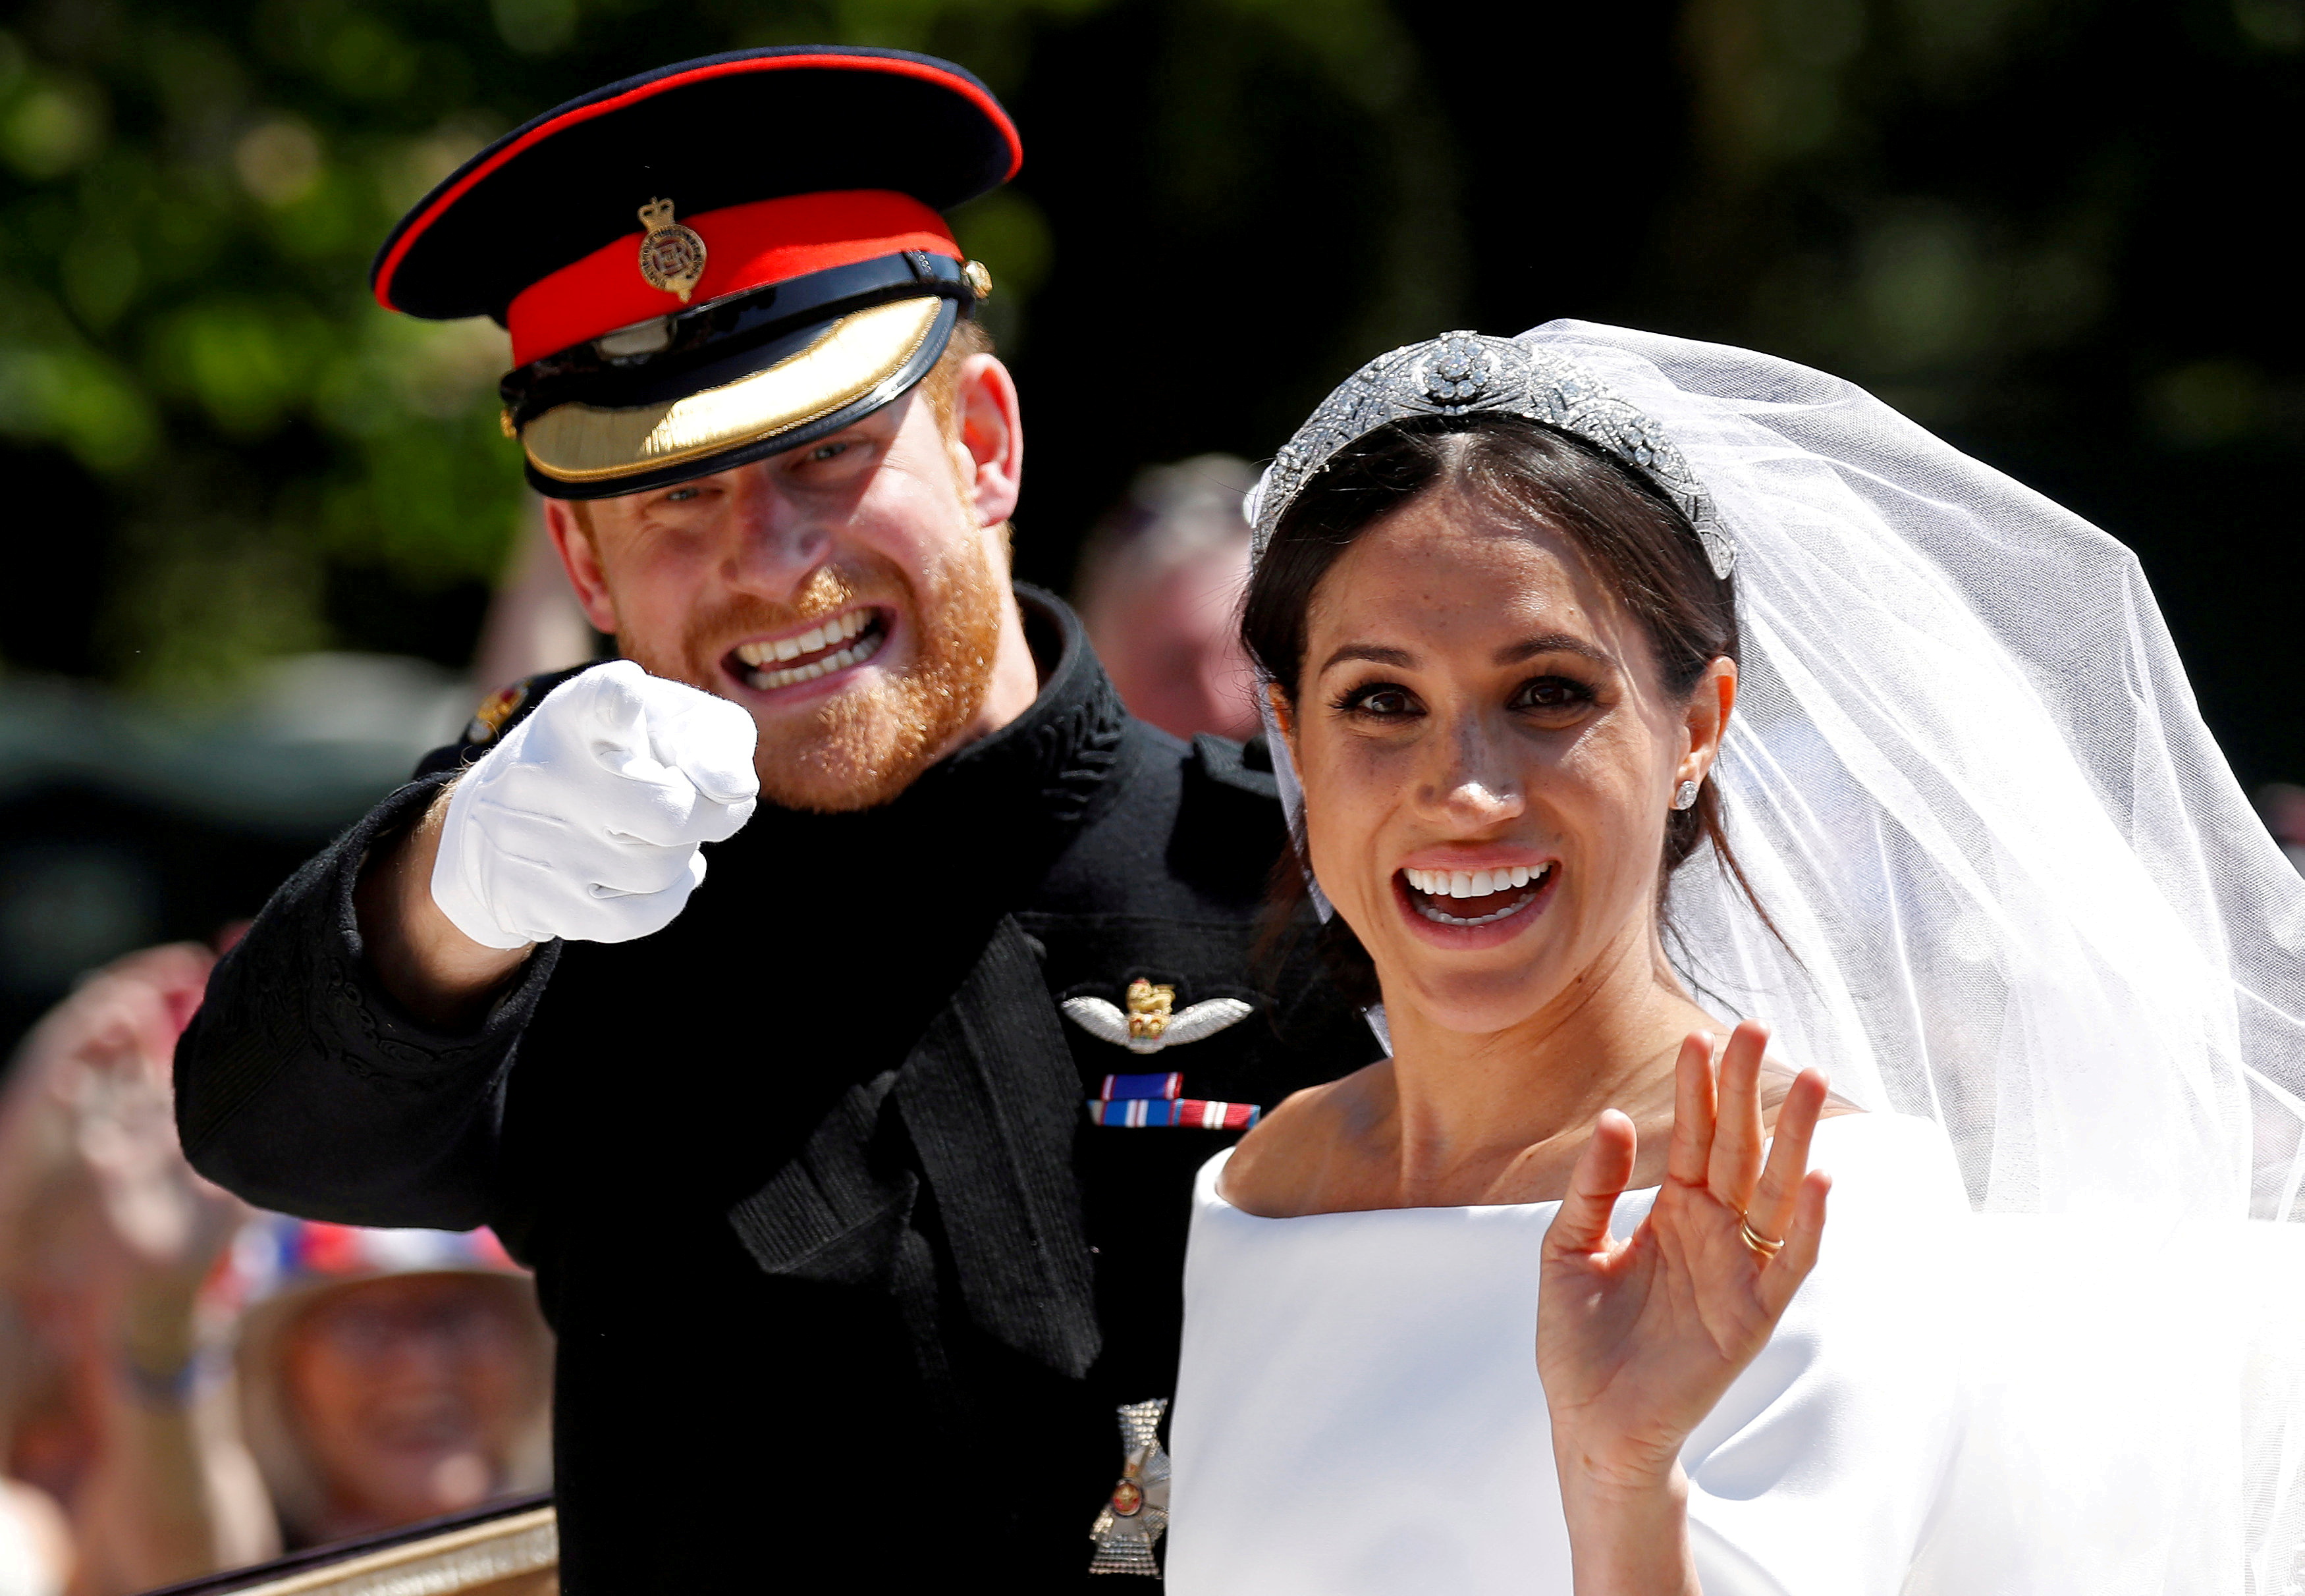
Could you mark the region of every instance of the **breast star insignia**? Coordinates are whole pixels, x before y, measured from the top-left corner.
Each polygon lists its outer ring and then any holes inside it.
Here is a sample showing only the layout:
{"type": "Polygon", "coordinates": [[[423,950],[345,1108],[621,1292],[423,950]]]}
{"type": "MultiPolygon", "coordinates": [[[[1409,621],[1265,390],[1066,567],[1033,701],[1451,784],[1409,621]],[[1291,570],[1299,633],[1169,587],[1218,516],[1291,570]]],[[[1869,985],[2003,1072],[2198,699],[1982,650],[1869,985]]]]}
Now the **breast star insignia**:
{"type": "Polygon", "coordinates": [[[1168,1047],[1197,1041],[1233,1025],[1255,1012],[1252,1004],[1236,998],[1212,998],[1172,1014],[1175,989],[1138,977],[1126,989],[1127,1012],[1101,998],[1081,996],[1063,1000],[1062,1012],[1093,1036],[1141,1055],[1156,1053],[1168,1047]]]}
{"type": "Polygon", "coordinates": [[[1165,1398],[1123,1405],[1118,1410],[1124,1450],[1124,1472],[1089,1532],[1096,1549],[1088,1571],[1092,1574],[1130,1574],[1159,1578],[1160,1569],[1152,1550],[1168,1524],[1171,1464],[1157,1437],[1157,1426],[1169,1404],[1165,1398]]]}

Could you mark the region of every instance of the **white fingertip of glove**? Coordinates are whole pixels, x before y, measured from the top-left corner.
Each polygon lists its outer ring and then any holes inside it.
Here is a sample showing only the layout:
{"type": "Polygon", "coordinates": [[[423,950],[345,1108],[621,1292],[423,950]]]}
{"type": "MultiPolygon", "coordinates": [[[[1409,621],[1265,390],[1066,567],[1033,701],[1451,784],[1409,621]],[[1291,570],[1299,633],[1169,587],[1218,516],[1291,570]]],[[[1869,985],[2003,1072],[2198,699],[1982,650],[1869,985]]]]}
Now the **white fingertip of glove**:
{"type": "Polygon", "coordinates": [[[506,951],[555,938],[617,943],[653,933],[676,918],[706,873],[700,844],[727,840],[756,809],[755,725],[744,708],[692,687],[649,675],[631,661],[618,661],[587,671],[554,690],[495,747],[466,770],[453,788],[430,886],[433,900],[464,936],[506,951]]]}

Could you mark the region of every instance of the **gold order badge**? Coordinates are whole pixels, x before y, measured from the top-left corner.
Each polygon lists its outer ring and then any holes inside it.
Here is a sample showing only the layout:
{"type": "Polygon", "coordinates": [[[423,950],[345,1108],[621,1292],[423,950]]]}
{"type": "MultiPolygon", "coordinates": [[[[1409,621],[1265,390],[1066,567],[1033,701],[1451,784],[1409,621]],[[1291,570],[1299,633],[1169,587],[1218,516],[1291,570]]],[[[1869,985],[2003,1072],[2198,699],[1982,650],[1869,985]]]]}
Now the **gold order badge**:
{"type": "Polygon", "coordinates": [[[653,199],[637,210],[647,232],[639,246],[638,265],[642,276],[654,289],[676,294],[683,303],[687,303],[705,268],[707,255],[706,243],[695,231],[675,221],[675,207],[669,200],[653,199]]]}
{"type": "Polygon", "coordinates": [[[493,692],[476,709],[464,732],[464,741],[476,745],[492,742],[502,731],[506,724],[525,701],[528,695],[528,683],[524,680],[493,692]]]}
{"type": "Polygon", "coordinates": [[[1142,976],[1131,982],[1126,991],[1127,1031],[1131,1040],[1157,1040],[1162,1037],[1171,1020],[1175,991],[1172,986],[1152,983],[1142,976]]]}

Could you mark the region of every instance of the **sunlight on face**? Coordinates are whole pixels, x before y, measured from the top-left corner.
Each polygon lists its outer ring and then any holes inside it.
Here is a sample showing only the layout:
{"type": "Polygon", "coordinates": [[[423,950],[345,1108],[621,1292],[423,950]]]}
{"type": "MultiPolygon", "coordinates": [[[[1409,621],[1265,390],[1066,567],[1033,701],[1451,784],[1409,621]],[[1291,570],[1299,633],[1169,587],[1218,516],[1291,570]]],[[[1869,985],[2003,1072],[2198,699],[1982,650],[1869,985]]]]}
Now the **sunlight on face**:
{"type": "Polygon", "coordinates": [[[1007,559],[999,528],[981,528],[963,497],[951,444],[919,390],[813,445],[659,491],[595,502],[588,513],[621,650],[655,675],[683,681],[744,705],[760,728],[758,766],[765,798],[789,807],[835,811],[872,805],[903,789],[979,711],[991,680],[1006,595],[1007,559]]]}
{"type": "Polygon", "coordinates": [[[1495,1032],[1566,1003],[1614,960],[1652,958],[1653,909],[1669,802],[1693,740],[1685,706],[1664,694],[1646,638],[1569,540],[1547,528],[1511,522],[1459,495],[1428,493],[1367,529],[1326,573],[1314,595],[1291,743],[1306,785],[1307,839],[1315,878],[1374,957],[1388,1004],[1412,1003],[1447,1029],[1495,1032]]]}

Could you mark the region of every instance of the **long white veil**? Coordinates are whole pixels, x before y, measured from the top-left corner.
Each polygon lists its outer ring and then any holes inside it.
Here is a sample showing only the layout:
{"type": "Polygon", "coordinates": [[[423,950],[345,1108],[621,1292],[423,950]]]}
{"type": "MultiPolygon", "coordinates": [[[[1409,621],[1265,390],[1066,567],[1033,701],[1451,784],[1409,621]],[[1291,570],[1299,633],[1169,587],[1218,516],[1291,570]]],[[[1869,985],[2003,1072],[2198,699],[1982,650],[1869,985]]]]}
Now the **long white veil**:
{"type": "Polygon", "coordinates": [[[1737,710],[1716,774],[1729,837],[1781,941],[1702,851],[1680,871],[1671,897],[1674,963],[1711,1008],[1769,1020],[1786,1059],[1826,1066],[1837,1090],[1867,1108],[1935,1117],[1946,1129],[1979,1218],[1961,1292],[1979,1352],[1975,1433],[1915,1591],[2305,1592],[2305,886],[2259,824],[2205,726],[2135,556],[2085,521],[1947,445],[1846,381],[1748,351],[1563,319],[1519,340],[1574,361],[1661,427],[1703,486],[1734,548],[1745,654],[1737,710]]]}

